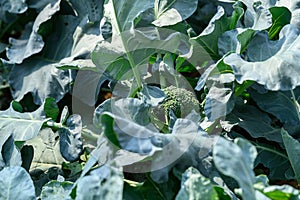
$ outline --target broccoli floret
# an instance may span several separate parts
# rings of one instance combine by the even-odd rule
[[[178,118],[186,116],[193,110],[194,110],[199,113],[199,107],[200,105],[194,93],[183,88],[178,88],[174,86],[170,86],[163,89],[162,89],[166,95],[167,96],[163,103],[160,106],[164,109],[167,114],[171,109]]]

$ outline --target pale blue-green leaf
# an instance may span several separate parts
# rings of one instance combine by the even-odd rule
[[[253,62],[264,61],[274,56],[282,47],[287,38],[282,38],[278,40],[272,41],[274,40],[269,40],[269,37],[267,32],[258,32],[253,38],[250,43],[247,50],[246,54],[248,58],[249,61]]]
[[[36,137],[40,130],[42,126],[48,119],[46,119],[43,109],[43,106],[31,113],[27,112],[28,113],[22,113],[16,112],[13,108],[11,103],[11,107],[4,111],[0,111],[0,128],[1,132],[5,133],[9,133],[13,134],[13,137],[15,141],[25,141],[33,138]]]
[[[14,141],[12,135],[4,132],[2,134],[1,132],[0,144],[0,148],[1,152],[0,157],[0,171],[3,167],[12,166],[21,166],[22,162],[21,155],[14,143]]]
[[[113,135],[117,138],[118,142],[122,148],[123,149],[131,152],[138,153],[142,155],[153,155],[156,151],[160,150],[160,148],[155,146],[152,144],[152,140],[156,140],[155,134],[156,135],[158,134],[157,133],[150,130],[145,127],[133,122],[130,120],[114,115],[110,113],[103,113],[101,116],[102,120],[104,116],[109,118],[113,122],[114,126],[109,128],[113,128],[114,133],[108,133]]]
[[[257,154],[255,147],[247,141],[243,139],[236,139],[234,143],[227,140],[223,138],[219,138],[219,139],[215,145],[213,151],[213,156],[214,162],[218,170],[222,173],[233,178],[237,181],[239,185],[242,190],[242,195],[244,199],[252,199],[255,195],[255,191],[253,187],[254,181],[255,183],[255,178],[253,170],[253,163],[255,158]]]
[[[272,15],[270,11],[268,9],[268,5],[264,4],[263,4],[260,2],[256,2],[252,0],[241,0],[247,7],[247,9],[245,13],[244,22],[244,23],[247,28],[251,28],[251,29],[260,31],[261,30],[265,30],[269,28],[272,24]]]
[[[211,87],[206,97],[206,102],[204,107],[204,111],[206,115],[210,121],[213,121],[217,119],[226,115],[232,111],[234,107],[234,103],[233,93],[231,89],[229,88],[222,88],[214,86],[212,87]]]
[[[65,199],[63,200],[71,199],[70,194],[72,190],[73,186],[73,183],[67,181],[61,182],[53,180],[43,186],[40,197],[41,199],[42,200],[56,200]]]
[[[31,25],[28,26],[23,34],[19,39],[15,39],[11,38],[9,40],[10,46],[7,50],[7,56],[10,61],[15,63],[20,64],[24,61],[23,60],[31,56],[32,55],[39,53],[43,48],[45,43],[44,42],[42,36],[38,34],[39,29],[42,24],[52,18],[52,16],[60,10],[60,1],[58,1],[58,2],[50,4],[49,4],[40,12],[31,28]]]
[[[134,27],[134,20],[144,11],[148,9],[153,7],[153,0],[146,1],[124,0],[106,0],[104,4],[104,16],[108,18],[111,22],[113,29],[113,34],[119,34],[123,32],[123,31],[127,31]]]
[[[2,2],[1,0],[0,6],[4,8],[1,9],[5,9],[4,10],[9,12],[10,13],[18,14],[23,13],[28,9],[26,2],[26,0],[3,0]]]
[[[27,93],[32,93],[34,102],[38,105],[41,105],[44,100],[48,97],[54,98],[57,102],[62,99],[65,94],[71,90],[70,82],[74,79],[75,72],[70,70],[61,70],[57,69],[53,63],[39,58],[33,58],[29,60],[26,60],[23,64],[14,66],[10,73],[9,84],[11,85],[13,97],[19,102]]]
[[[286,148],[287,154],[289,158],[291,165],[295,174],[295,177],[299,183],[300,180],[300,170],[298,166],[300,162],[300,155],[299,157],[300,151],[300,145],[299,141],[298,141],[291,136],[283,129],[282,129],[281,133],[285,148]]]
[[[94,113],[94,120],[96,127],[98,122],[99,124],[99,119],[102,113],[106,111],[110,112],[119,117],[132,122],[145,126],[149,129],[155,131],[157,131],[155,127],[151,124],[151,121],[149,113],[150,109],[150,106],[146,104],[142,101],[136,98],[124,98],[120,99],[113,99],[106,101],[102,104],[99,105],[96,109]]]
[[[101,41],[94,50],[92,54],[92,59],[95,64],[101,73],[109,68],[112,69],[119,69],[124,67],[120,64],[128,62],[128,57],[125,55],[129,53],[132,59],[131,61],[136,65],[132,67],[135,67],[147,63],[148,63],[149,57],[155,53],[160,52],[170,52],[175,53],[179,55],[184,55],[190,52],[190,45],[187,37],[177,32],[170,30],[164,30],[165,37],[158,35],[158,30],[154,28],[150,28],[146,29],[141,29],[123,32],[120,36],[114,37],[111,43],[106,41]],[[128,71],[130,67],[129,63],[124,66],[125,69],[124,72]],[[127,41],[124,45],[122,41]],[[124,47],[125,44],[126,50]]]
[[[69,110],[67,106],[64,106],[63,110],[62,110],[60,119],[60,123],[63,124],[67,121],[69,114]]]
[[[88,15],[89,21],[92,22],[100,21],[103,16],[103,6],[104,0],[72,0],[70,1],[77,15],[80,17]]]
[[[247,80],[251,80],[255,81],[260,84],[265,86],[267,89],[276,91],[279,90],[289,90],[294,88],[300,85],[300,81],[299,66],[297,60],[300,55],[297,50],[299,47],[300,42],[299,31],[295,26],[291,25],[287,25],[282,29],[280,33],[280,37],[276,44],[281,43],[281,47],[277,53],[273,56],[261,62],[261,58],[266,58],[261,56],[262,54],[256,55],[258,56],[252,58],[252,62],[247,61],[243,59],[240,55],[236,54],[232,54],[226,57],[224,60],[225,63],[232,66],[237,81],[241,84]],[[261,45],[267,45],[272,49],[270,45],[275,43],[264,43]],[[256,47],[255,50],[260,51]]]
[[[114,166],[106,167],[108,166],[103,166],[93,171],[92,171],[91,175],[85,176],[79,179],[78,182],[76,192],[76,199],[80,200],[101,199],[107,199],[122,200],[123,194],[123,176],[117,170],[119,169],[113,169]]]
[[[239,53],[237,54],[243,53],[248,46],[253,37],[256,32],[255,30],[248,28],[247,29],[241,28],[237,28],[232,30],[227,31],[224,33],[222,35],[218,40],[219,54],[223,56],[229,53],[230,52],[235,53]]]
[[[21,166],[22,162],[21,154],[20,152],[15,145],[14,140],[12,135],[10,135],[5,142],[2,147],[1,152],[5,166]],[[0,165],[1,167],[1,163]]]
[[[163,102],[163,101],[166,97],[165,93],[159,88],[158,87],[145,85],[142,89],[141,91],[142,99],[148,104],[155,107],[156,106]]]
[[[10,74],[10,78],[9,82],[12,88],[12,94],[15,99],[20,100],[28,93],[32,93],[35,103],[39,105],[44,101],[46,97],[52,97],[59,101],[70,89],[70,84],[73,80],[75,75],[75,71],[67,70],[59,70],[57,69],[59,61],[67,57],[71,56],[72,50],[77,47],[74,43],[73,34],[81,20],[73,16],[58,16],[55,21],[56,25],[54,28],[53,32],[47,39],[46,44],[42,53],[40,56],[25,60],[23,64],[19,65],[15,65]],[[81,55],[77,54],[75,55],[79,56]]]
[[[61,127],[58,131],[60,138],[60,150],[63,157],[67,160],[72,162],[78,160],[83,150],[83,145],[81,135],[82,127],[82,123],[80,115],[74,114],[69,117],[66,123],[66,127]]]
[[[73,45],[70,49],[70,56],[67,57],[61,60],[58,65],[61,67],[65,65],[72,66],[79,68],[79,69],[83,68],[95,68],[95,65],[91,62],[90,58],[90,54],[94,49],[95,48],[97,43],[103,40],[98,22],[96,23],[91,23],[88,18],[89,17],[84,16],[78,25],[72,34],[73,34],[73,38],[69,39],[72,40]]]
[[[0,171],[0,199],[8,199],[21,200],[25,199],[30,200],[34,200],[36,199],[34,186],[30,176],[26,171],[24,168],[17,166],[13,166],[11,167],[7,167]]]
[[[186,19],[192,15],[196,10],[198,4],[198,0],[155,0],[154,5],[154,11],[155,19],[152,23],[157,26],[161,27],[166,26],[173,25]]]
[[[186,170],[182,176],[183,176],[181,183],[181,188],[177,195],[176,196],[176,200],[191,200],[198,199],[209,200],[217,198],[217,193],[214,189],[214,187],[210,180],[202,175],[198,170],[192,167],[191,167]]]

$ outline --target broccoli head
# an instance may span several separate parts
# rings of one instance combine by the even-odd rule
[[[166,95],[167,96],[163,103],[159,106],[164,108],[165,113],[169,113],[171,109],[178,118],[186,116],[193,110],[197,112],[199,112],[200,105],[194,93],[183,88],[179,88],[174,86],[170,86],[163,89],[162,89]]]

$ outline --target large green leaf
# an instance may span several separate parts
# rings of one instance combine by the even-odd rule
[[[55,180],[51,181],[45,185],[43,187],[41,192],[41,196],[40,196],[42,200],[65,199],[70,199],[70,194],[73,187],[73,183],[71,182],[64,181],[66,182],[64,182],[54,181]]]
[[[300,181],[300,170],[298,166],[299,166],[300,160],[299,153],[300,155],[300,143],[291,136],[283,129],[282,128],[282,132],[281,132],[283,140],[288,156],[294,172],[295,173],[295,177],[297,180],[299,184]]]
[[[181,188],[176,197],[176,200],[185,200],[190,199],[188,200],[199,199],[208,200],[217,199],[217,193],[214,189],[214,187],[210,180],[199,173],[199,171],[194,168],[190,167],[190,168],[186,170],[184,174],[182,175],[182,179]]]
[[[104,16],[106,17],[110,20],[113,28],[113,34],[119,34],[125,31],[127,31],[133,28],[134,22],[135,19],[144,11],[148,9],[153,7],[153,0],[146,1],[124,0],[106,0],[104,6],[104,11],[105,9]]]
[[[14,140],[19,141],[25,141],[33,138],[36,137],[40,130],[42,126],[48,119],[46,119],[43,109],[43,105],[37,110],[31,113],[22,113],[16,112],[13,108],[12,103],[10,107],[10,108],[4,111],[0,111],[0,131],[4,133],[12,133],[13,135]]]
[[[228,115],[227,115],[225,120],[223,124],[223,128],[228,131],[230,131],[232,127],[237,125],[244,129],[254,138],[265,138],[270,141],[274,141],[280,143],[282,143],[282,139],[280,135],[280,129],[272,126],[272,121],[270,117],[269,117],[267,113],[264,113],[255,107],[253,106],[236,104],[236,105],[233,111]]]
[[[31,55],[39,53],[43,48],[45,43],[44,42],[42,37],[38,32],[41,25],[50,19],[54,14],[60,10],[60,0],[56,2],[55,3],[49,4],[40,12],[35,21],[33,25],[31,24],[27,25],[25,31],[22,36],[18,39],[16,39],[10,38],[10,46],[7,51],[7,56],[11,62],[15,63],[20,64],[24,61],[23,60],[31,56]]]
[[[254,181],[255,183],[255,178],[253,170],[254,165],[254,161],[257,154],[255,147],[247,141],[243,139],[236,139],[234,143],[220,137],[214,147],[213,154],[214,163],[219,171],[224,174],[233,178],[237,181],[239,185],[242,190],[242,195],[244,199],[252,199],[256,196],[255,191],[253,187]]]
[[[23,62],[23,64],[14,66],[10,73],[9,83],[13,89],[13,97],[18,101],[22,100],[27,93],[31,93],[33,95],[33,99],[36,104],[41,105],[44,100],[48,97],[53,97],[57,103],[71,88],[70,83],[74,78],[74,73],[69,70],[61,70],[57,69],[53,63],[39,58],[32,58]]]
[[[122,200],[123,192],[123,178],[118,168],[114,168],[105,165],[93,171],[92,171],[91,175],[85,176],[79,179],[77,184],[76,195],[76,199],[80,200],[101,199],[107,199]]]
[[[256,142],[258,143],[254,143],[258,153],[257,157],[255,161],[255,166],[257,166],[260,164],[269,169],[270,171],[268,175],[269,179],[289,179],[293,178],[293,171],[289,161],[288,157],[284,151],[273,145],[264,144],[260,143]]]
[[[0,171],[0,197],[1,199],[18,200],[25,199],[32,200],[36,199],[34,186],[29,174],[28,174],[24,168],[18,166],[15,166],[11,167],[7,167]]]
[[[234,11],[231,17],[227,17],[225,11],[223,7],[218,7],[218,10],[214,17],[211,20],[209,24],[205,29],[200,35],[196,37],[191,39],[191,43],[196,42],[202,45],[203,47],[211,57],[212,59],[217,60],[221,58],[220,54],[219,56],[218,41],[219,37],[225,32],[234,28],[235,28],[236,25],[239,19],[242,15],[243,14],[243,10],[238,6],[236,6]]]
[[[64,67],[69,66],[73,68],[95,68],[94,64],[89,59],[89,55],[96,45],[98,41],[102,40],[102,36],[100,34],[99,23],[89,23],[87,17],[81,19],[70,15],[57,17],[55,21],[56,25],[51,35],[47,38],[45,47],[40,56],[32,57],[24,62],[23,64],[14,66],[10,74],[10,84],[13,89],[13,97],[20,100],[28,93],[33,93],[35,104],[40,104],[47,97],[53,97],[57,102],[71,89],[70,84],[73,80],[76,72],[69,70],[58,70],[57,67]],[[88,42],[91,40],[95,42]]]
[[[155,0],[154,5],[154,9],[155,21],[151,22],[155,25],[161,27],[166,26],[173,25],[186,19],[193,14],[196,10],[198,2],[197,0]]]
[[[298,112],[297,108],[292,100],[292,94],[289,93],[291,92],[274,92],[270,91],[265,94],[261,94],[255,91],[251,90],[250,94],[253,99],[257,104],[259,108],[275,116],[285,125],[290,125],[294,126],[299,124]]]
[[[225,63],[232,66],[237,81],[241,84],[247,80],[252,80],[263,85],[270,90],[288,90],[293,89],[298,86],[300,82],[299,67],[297,59],[300,56],[297,50],[299,47],[299,31],[294,25],[287,25],[281,30],[279,41],[269,41],[267,33],[258,34],[251,42],[248,48],[249,61],[245,60],[239,55],[235,53],[228,56],[224,59]]]

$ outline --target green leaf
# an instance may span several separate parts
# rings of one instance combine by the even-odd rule
[[[234,53],[242,54],[247,48],[249,44],[256,32],[255,30],[251,29],[246,29],[239,28],[231,30],[224,32],[220,38],[219,37],[218,44],[219,50],[219,54],[223,56],[231,52]]]
[[[41,197],[42,200],[65,199],[70,199],[70,194],[73,187],[73,183],[67,181],[61,182],[53,180],[43,186],[40,197]]]
[[[275,92],[269,91],[265,94],[261,94],[255,91],[251,90],[249,92],[251,96],[258,106],[261,109],[273,115],[279,119],[284,125],[288,125],[295,126],[299,124],[300,123],[298,117],[298,111],[294,104],[295,103],[291,100],[292,96],[289,92],[279,92],[281,91]]]
[[[284,26],[290,23],[292,16],[292,15],[288,8],[284,7],[273,7],[269,9],[272,15],[272,19],[273,23],[269,30],[268,31],[269,37],[270,39],[274,39],[277,38],[279,33]]]
[[[26,170],[21,167],[17,166],[12,166],[14,167],[7,167],[0,171],[0,198],[3,199],[10,199],[19,200],[23,199],[34,200],[36,199],[34,186],[29,174],[26,171]]]
[[[210,180],[202,175],[198,170],[192,167],[191,167],[186,170],[182,176],[182,179],[181,188],[176,197],[176,200],[185,200],[190,199],[188,200],[200,199],[207,200],[218,199],[218,197],[217,193],[214,189],[214,187]]]
[[[223,124],[223,128],[225,128],[225,130],[230,131],[232,127],[237,125],[242,128],[246,130],[253,138],[261,138],[261,137],[265,138],[270,141],[273,141],[278,143],[282,143],[282,139],[280,135],[280,129],[272,126],[272,121],[268,114],[261,111],[257,108],[253,106],[249,105],[241,105],[236,103],[234,110],[228,115],[227,115],[225,120]]]
[[[281,132],[284,144],[285,147],[291,164],[294,172],[295,173],[295,177],[297,180],[299,184],[300,181],[300,170],[298,166],[300,162],[300,155],[299,157],[300,151],[300,143],[291,136],[290,136],[283,128]]]
[[[57,118],[59,114],[59,109],[54,98],[47,98],[45,101],[44,106],[44,110],[47,118],[48,117],[52,119],[52,120],[56,121]]]
[[[257,34],[251,42],[247,51],[247,55],[250,61],[245,60],[239,55],[235,53],[225,57],[224,62],[232,67],[237,81],[241,84],[247,80],[251,80],[263,85],[268,89],[273,91],[294,89],[295,87],[299,86],[300,82],[299,65],[295,58],[299,56],[299,52],[297,50],[300,43],[297,41],[300,39],[299,35],[299,31],[294,25],[286,25],[281,31],[279,41],[269,41],[267,33]]]
[[[9,42],[10,46],[7,51],[7,56],[10,61],[14,63],[20,64],[24,61],[23,60],[31,56],[31,55],[39,53],[43,48],[45,43],[44,42],[42,36],[38,34],[39,28],[42,24],[43,23],[49,20],[54,14],[60,10],[60,0],[52,4],[48,4],[39,14],[36,19],[33,25],[29,23],[26,27],[25,31],[21,37],[22,38],[16,39],[10,38]]]
[[[270,186],[264,189],[263,192],[266,196],[273,200],[284,200],[299,199],[299,191],[291,186],[287,185],[283,185],[281,186]]]
[[[210,22],[206,29],[197,37],[191,39],[192,41],[190,42],[195,42],[200,43],[207,52],[208,52],[212,59],[217,60],[221,58],[219,54],[218,47],[218,38],[226,31],[230,30],[231,20],[231,18],[230,18],[225,15],[225,11],[223,7],[219,7],[217,12]]]
[[[255,147],[247,141],[243,139],[236,139],[234,143],[220,137],[214,147],[213,154],[214,163],[219,171],[225,175],[229,176],[233,178],[237,181],[239,185],[242,190],[242,195],[244,199],[252,199],[255,195],[255,191],[253,187],[254,181],[255,183],[255,178],[253,170],[253,166],[255,158],[257,154]]]
[[[241,16],[243,15],[243,11],[241,7],[239,6],[235,6],[231,17],[227,17],[224,8],[219,6],[217,12],[214,17],[210,20],[209,24],[200,35],[194,38],[191,38],[191,43],[196,42],[202,45],[202,46],[211,57],[214,60],[219,60],[221,57],[220,53],[219,55],[218,41],[222,34],[229,30],[230,30],[234,29]]]
[[[153,7],[153,2],[152,0],[146,1],[124,0],[106,0],[104,6],[104,16],[110,19],[113,29],[113,34],[119,34],[125,31],[127,31],[133,28],[134,22],[135,19],[144,11],[148,9]]]
[[[155,19],[152,23],[155,25],[160,27],[173,25],[178,23],[186,19],[192,15],[196,10],[198,2],[197,0],[155,0],[154,5],[154,11]]]
[[[20,113],[15,111],[11,104],[10,108],[5,111],[0,111],[0,128],[1,132],[8,132],[13,134],[13,137],[15,141],[25,141],[33,138],[36,137],[40,130],[42,126],[47,120],[43,111],[43,106],[42,106],[37,110],[31,113]]]
[[[257,157],[255,161],[255,166],[258,166],[258,164],[262,164],[262,165],[270,170],[268,177],[273,180],[276,179],[290,179],[294,177],[289,174],[293,174],[294,173],[290,173],[293,171],[289,161],[288,157],[284,151],[274,146],[275,145],[264,144],[256,142],[254,144],[256,148],[258,153]]]

